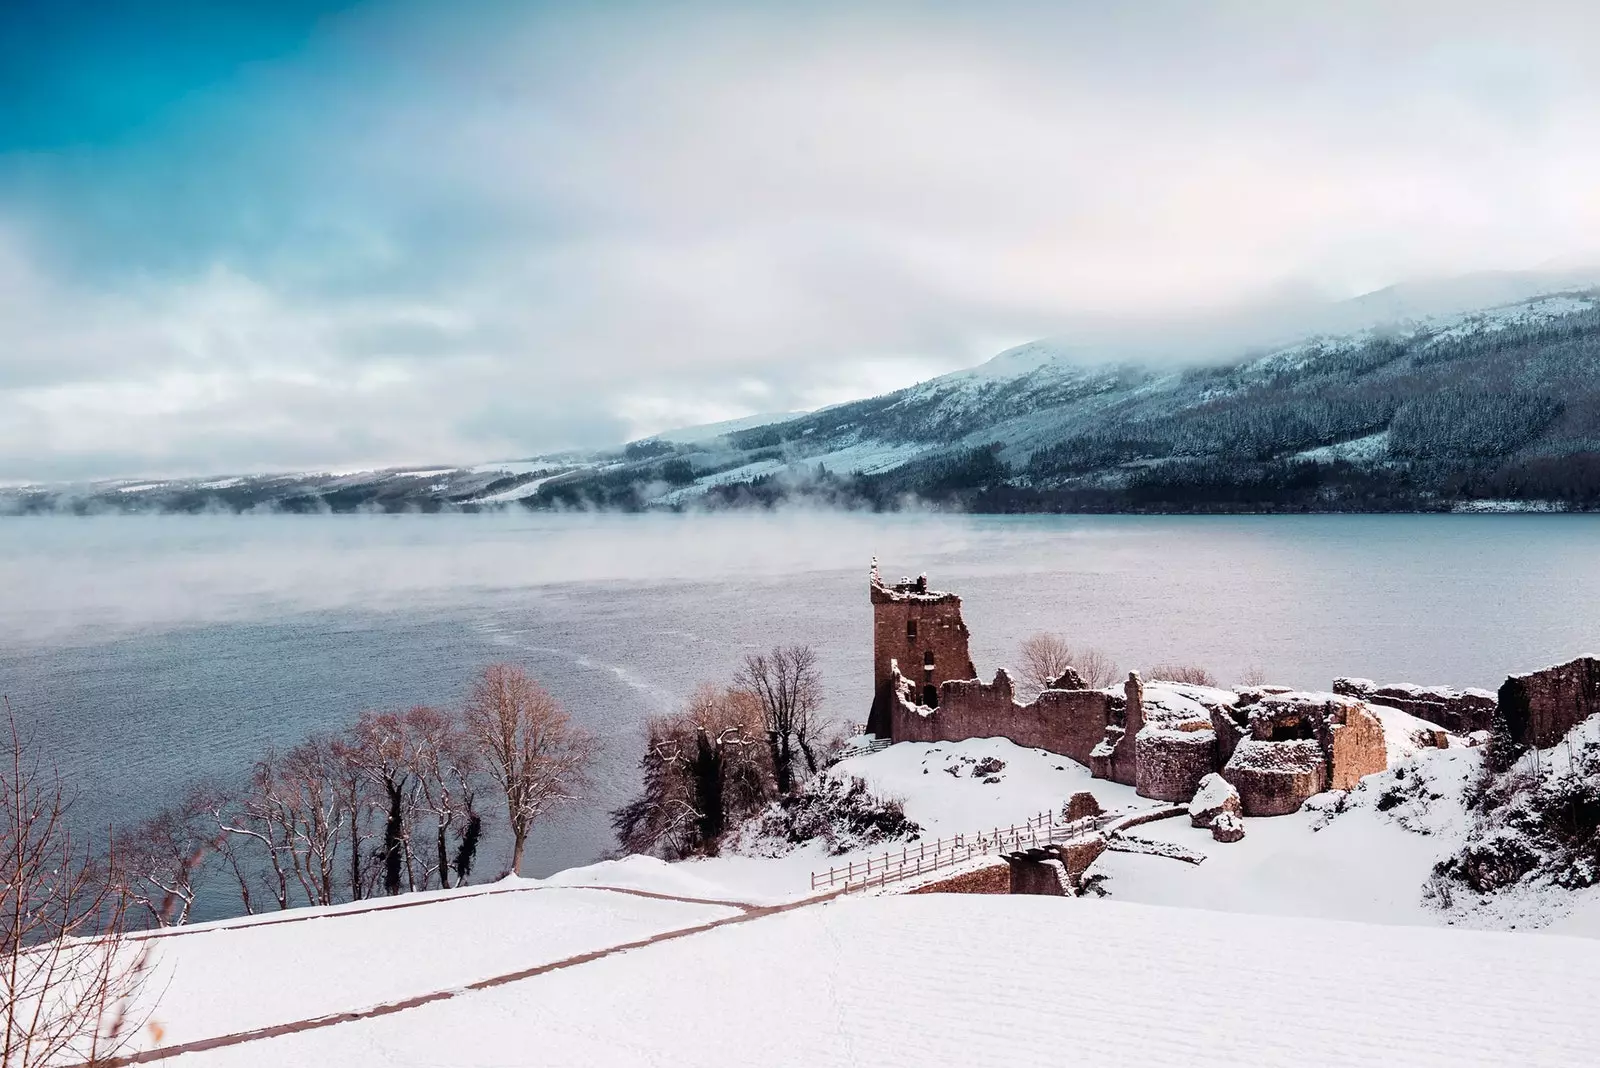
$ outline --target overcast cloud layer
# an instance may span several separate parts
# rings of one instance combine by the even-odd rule
[[[0,228],[0,481],[468,461],[611,443],[677,425],[834,403],[977,362],[1010,344],[1045,335],[1104,337],[1110,324],[1240,305],[1281,307],[1353,295],[1404,279],[1600,262],[1600,69],[1592,53],[1600,23],[1589,4],[1392,4],[712,5],[319,4],[265,0],[254,13],[237,4],[80,5],[71,19],[24,3],[0,18]]]

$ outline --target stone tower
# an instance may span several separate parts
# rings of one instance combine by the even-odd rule
[[[875,558],[871,565],[869,591],[874,614],[874,698],[866,730],[884,739],[890,735],[890,680],[896,665],[901,675],[916,684],[919,703],[932,707],[938,704],[938,686],[945,681],[976,678],[968,647],[969,633],[961,617],[961,601],[958,594],[929,590],[926,575],[891,585],[883,584]]]

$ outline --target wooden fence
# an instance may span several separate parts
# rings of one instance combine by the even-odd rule
[[[843,888],[846,892],[893,883],[955,865],[979,856],[997,855],[1064,842],[1094,830],[1115,816],[1091,816],[1068,822],[1055,812],[1042,812],[1024,823],[973,834],[961,834],[931,842],[910,843],[900,849],[872,855],[863,860],[811,872],[811,890],[816,891]]]

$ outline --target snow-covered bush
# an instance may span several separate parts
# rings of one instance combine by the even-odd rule
[[[768,856],[782,855],[807,842],[822,840],[830,854],[837,855],[891,841],[918,839],[922,828],[905,816],[900,800],[876,798],[861,778],[843,779],[825,775],[812,780],[803,790],[772,802],[745,827],[741,842],[741,851]]]
[[[1492,893],[1531,878],[1571,890],[1600,884],[1600,716],[1576,727],[1562,744],[1549,750],[1530,750],[1506,770],[1499,771],[1494,746],[1486,747],[1484,773],[1467,799],[1476,821],[1460,851],[1436,865],[1437,874],[1460,881],[1480,893]]]

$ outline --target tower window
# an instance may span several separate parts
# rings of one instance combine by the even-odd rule
[[[924,652],[923,662],[925,667],[932,667],[935,662],[934,652],[931,649]]]
[[[906,635],[908,641],[915,641],[917,637],[917,621],[914,619],[908,619],[906,626]]]
[[[923,704],[927,707],[938,707],[938,691],[936,687],[932,685],[928,685],[924,687],[923,696]]]

